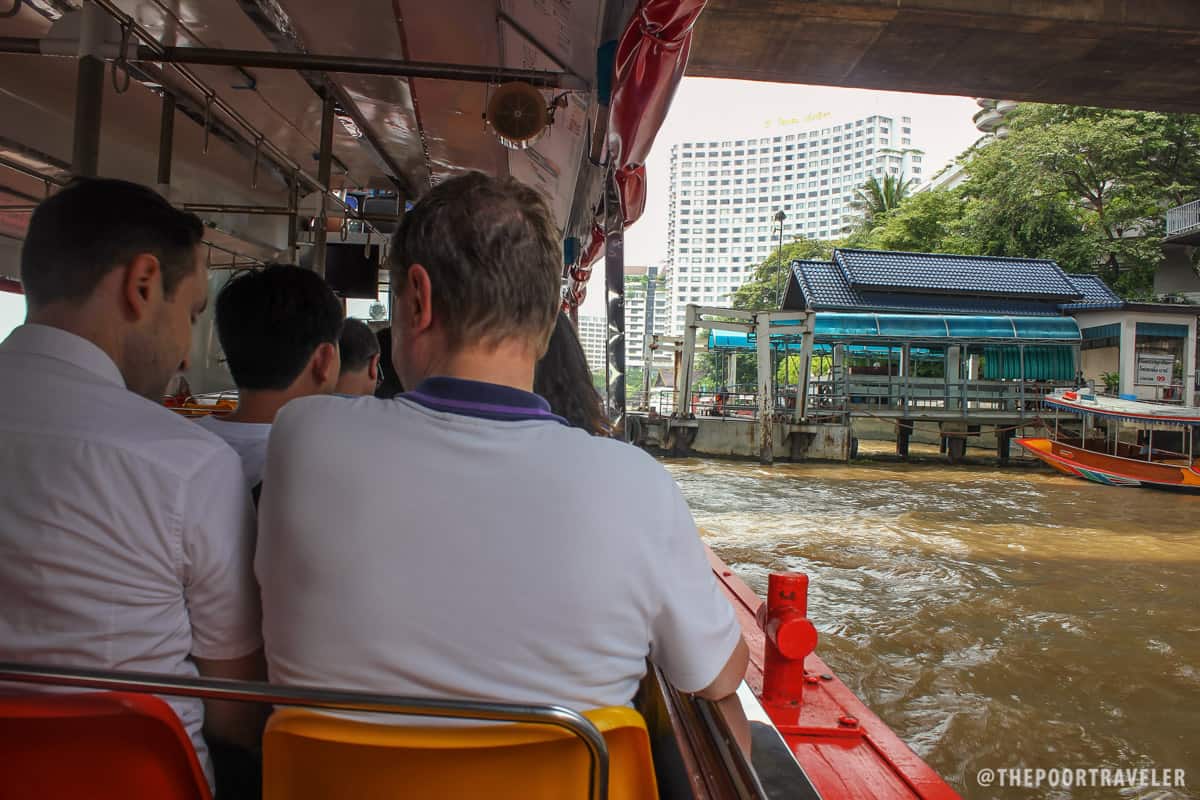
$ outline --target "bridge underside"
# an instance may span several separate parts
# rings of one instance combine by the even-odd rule
[[[850,0],[710,0],[699,22],[688,67],[689,75],[999,98],[1166,111],[1200,112],[1200,26],[1200,3],[1190,0]]]

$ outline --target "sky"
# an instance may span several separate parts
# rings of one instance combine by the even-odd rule
[[[626,265],[659,264],[665,260],[667,248],[669,172],[670,146],[687,141],[746,138],[824,126],[877,113],[913,117],[913,145],[926,151],[924,178],[932,177],[981,136],[971,120],[979,108],[972,98],[716,79],[684,78],[646,164],[648,197],[644,214],[626,233],[625,251]],[[597,263],[581,313],[604,315],[603,261]],[[778,120],[801,119],[827,113],[831,116],[782,128]]]

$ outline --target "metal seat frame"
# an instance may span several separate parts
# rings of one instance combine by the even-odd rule
[[[436,700],[349,690],[335,690],[304,686],[281,686],[260,682],[168,676],[152,673],[116,671],[6,662],[0,662],[0,682],[144,693],[215,700],[297,706],[334,710],[546,725],[565,730],[583,743],[589,755],[589,776],[588,797],[592,800],[606,800],[608,792],[609,752],[604,737],[593,723],[579,713],[561,706],[509,704],[469,701]]]

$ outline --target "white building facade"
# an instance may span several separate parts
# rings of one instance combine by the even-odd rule
[[[717,306],[729,305],[734,291],[752,275],[755,268],[780,246],[780,227],[774,216],[783,211],[782,239],[787,243],[797,238],[834,239],[845,234],[859,215],[851,206],[858,190],[868,178],[905,175],[917,187],[924,181],[924,151],[915,147],[911,117],[877,114],[847,122],[804,129],[789,129],[771,136],[676,144],[671,149],[669,222],[667,268],[671,272],[670,332],[677,335],[683,330],[685,306],[689,303]]]
[[[665,335],[670,334],[670,275],[664,268],[656,266],[627,266],[625,283],[626,357],[626,368],[645,368],[646,333]],[[673,362],[672,354],[663,348],[653,353],[654,364],[659,367],[670,367]]]
[[[588,363],[589,369],[594,373],[605,373],[607,361],[607,323],[604,316],[579,314],[577,333]]]

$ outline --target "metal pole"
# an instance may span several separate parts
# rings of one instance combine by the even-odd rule
[[[317,180],[320,185],[321,201],[317,228],[315,232],[315,247],[313,269],[320,276],[325,277],[327,238],[327,199],[330,193],[334,112],[334,99],[331,92],[326,92],[323,98],[320,138],[320,143]]]
[[[299,226],[299,180],[294,174],[289,181],[288,246],[290,264],[299,264],[298,230]]]
[[[98,174],[98,168],[104,87],[105,63],[97,55],[103,42],[106,18],[101,9],[91,2],[87,2],[82,7],[74,121],[72,171],[76,176],[93,177]]]
[[[606,180],[605,199],[605,276],[607,300],[607,381],[610,418],[615,435],[624,436],[626,406],[625,351],[624,254],[623,249],[624,217],[614,175],[610,172]]]
[[[7,682],[128,692],[276,705],[297,705],[306,707],[432,717],[531,723],[559,727],[581,740],[588,752],[590,764],[589,797],[607,798],[609,754],[604,737],[589,719],[565,707],[416,698],[358,691],[287,686],[256,682],[221,679],[187,678],[150,673],[71,668],[0,661],[0,679]]]
[[[800,371],[797,382],[797,394],[794,412],[794,422],[806,421],[811,369],[814,345],[814,325],[815,315],[810,312],[807,317],[803,328],[802,348],[800,362]]]
[[[171,180],[174,127],[176,104],[174,95],[165,91],[162,97],[162,103],[160,123],[160,134],[158,156],[158,172],[157,183],[161,186],[169,186]]]
[[[676,374],[677,384],[676,413],[682,418],[686,418],[690,413],[690,396],[692,387],[693,367],[698,325],[698,315],[697,306],[690,304],[686,306],[683,348]]]
[[[770,336],[770,313],[765,311],[757,313],[754,317],[757,355],[757,379],[760,464],[773,464],[773,418],[774,405],[772,355]]]

